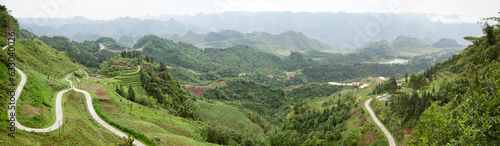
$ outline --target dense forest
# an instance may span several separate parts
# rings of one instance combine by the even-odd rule
[[[140,72],[140,78],[141,84],[150,96],[152,96],[159,104],[164,105],[167,109],[171,110],[174,115],[176,115],[187,118],[195,118],[196,115],[199,109],[199,107],[191,98],[187,93],[182,87],[179,82],[173,79],[167,69],[165,64],[161,63],[156,67],[143,68]]]

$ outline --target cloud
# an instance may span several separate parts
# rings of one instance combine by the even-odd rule
[[[495,16],[500,9],[500,1],[496,0],[477,0],[471,1],[441,0],[437,1],[433,0],[185,0],[181,1],[177,0],[144,0],[140,1],[120,0],[82,0],[78,1],[74,0],[6,0],[3,4],[13,11],[13,15],[17,17],[66,17],[83,16],[92,19],[111,19],[119,17],[142,17],[148,15],[156,16],[164,14],[189,15],[193,15],[199,13],[215,13],[229,11],[280,11],[303,12],[336,12],[340,11],[349,12],[387,12],[396,13],[413,12],[433,14],[439,15],[441,17],[432,17],[440,20],[462,19],[465,21],[470,21],[481,18]],[[453,16],[456,18],[449,18]]]

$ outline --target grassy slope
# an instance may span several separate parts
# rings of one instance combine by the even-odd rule
[[[17,104],[17,111],[19,121],[24,125],[31,127],[36,127],[38,128],[51,126],[55,120],[54,112],[55,98],[58,91],[68,88],[70,85],[61,78],[78,67],[77,65],[73,63],[62,54],[56,51],[50,47],[39,41],[29,40],[18,40],[15,45],[16,49],[17,60],[18,62],[16,66],[26,74],[28,79],[23,91]],[[6,73],[7,69],[4,65],[1,69],[4,76]],[[45,74],[51,75],[49,77]],[[8,50],[2,50],[5,52]]]
[[[108,93],[111,97],[111,99],[99,102],[99,104],[107,116],[115,122],[123,126],[127,127],[145,135],[146,137],[151,138],[155,135],[168,145],[210,145],[207,143],[200,142],[202,139],[199,133],[201,129],[198,127],[202,127],[202,123],[196,121],[188,120],[168,114],[168,111],[161,108],[143,106],[136,103],[130,102],[116,93],[113,86],[104,85]],[[93,93],[90,93],[94,98],[97,96]]]
[[[51,77],[62,78],[71,72],[77,70],[78,66],[70,61],[64,54],[57,51],[48,46],[42,42],[37,40],[19,40],[16,44],[16,48],[17,60],[20,64],[25,65],[30,67],[34,70],[41,73],[46,75],[50,75]]]
[[[95,122],[88,112],[86,106],[83,94],[72,92],[66,92],[62,100],[63,104],[64,117],[66,122],[61,130],[60,136],[58,130],[45,133],[34,133],[22,131],[18,129],[16,130],[17,134],[15,139],[7,136],[8,129],[4,128],[0,128],[0,145],[76,145],[80,144],[93,145],[112,145],[121,142],[120,138]]]
[[[241,128],[237,127],[237,123],[240,121],[244,122],[245,126],[245,130],[246,129],[250,131],[257,131],[262,132],[262,128],[258,125],[254,123],[236,108],[232,106],[226,105],[222,103],[209,103],[198,99],[197,103],[199,104],[201,109],[200,116],[201,119],[207,121],[215,121],[219,123],[223,124],[235,130],[241,130]]]

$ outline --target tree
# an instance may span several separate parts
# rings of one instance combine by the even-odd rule
[[[405,76],[405,82],[408,83],[408,73],[406,71]]]
[[[245,126],[244,122],[242,121],[238,121],[237,125],[241,130],[242,132],[244,130]]]
[[[131,86],[130,84],[129,86],[128,95],[127,99],[129,99],[131,101],[135,102],[135,93],[132,87]]]
[[[116,92],[123,97],[126,97],[124,91],[123,86],[124,85],[120,84],[121,85],[116,87]]]

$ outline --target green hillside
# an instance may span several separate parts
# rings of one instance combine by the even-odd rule
[[[64,130],[59,131],[57,130],[51,132],[43,133],[26,132],[18,129],[16,131],[16,138],[11,138],[6,135],[10,132],[7,128],[0,128],[0,132],[3,136],[0,136],[0,144],[3,145],[72,145],[85,143],[91,145],[113,145],[121,141],[119,137],[109,131],[106,130],[88,116],[85,107],[85,103],[81,102],[85,98],[82,94],[70,91],[71,92],[66,93],[62,99],[64,104],[63,105],[64,114],[66,123],[64,123]],[[3,117],[6,114],[2,114]]]
[[[42,42],[37,40],[17,40],[16,43],[16,47],[17,61],[21,64],[28,66],[34,70],[43,74],[58,78],[62,78],[71,72],[76,70],[79,66],[72,62],[71,62],[65,54],[66,53],[61,53]]]
[[[498,47],[500,43],[498,40],[500,28],[498,24],[500,19],[494,17],[489,20],[494,20],[496,24],[483,23],[483,30],[486,34],[481,37],[464,37],[469,40],[474,44],[468,46],[464,51],[441,64],[438,64],[427,70],[425,75],[429,78],[439,77],[440,72],[449,71],[459,74],[458,77],[448,82],[441,82],[439,86],[437,102],[432,104],[422,115],[420,124],[416,129],[416,133],[411,143],[431,143],[442,144],[465,145],[494,145],[498,144],[500,129],[500,111],[499,104],[500,106],[498,83],[500,80],[499,72],[500,68],[500,51]],[[430,129],[430,127],[443,127],[439,129]],[[453,115],[454,118],[446,118]]]
[[[241,131],[245,129],[254,132],[260,133],[264,130],[258,125],[254,123],[236,108],[222,103],[210,103],[200,100],[197,101],[200,106],[200,118],[207,121],[217,121],[217,123],[223,124],[235,130],[239,130]],[[244,127],[238,127],[242,124],[238,125],[241,121],[244,125]]]
[[[141,53],[143,55],[151,57],[153,61],[160,62],[160,61],[170,66],[181,67],[194,70],[200,72],[217,71],[219,75],[233,77],[242,72],[264,72],[268,73],[276,70],[280,70],[282,65],[279,57],[262,51],[257,49],[242,45],[237,45],[227,48],[222,49],[210,48],[206,48],[203,50],[194,46],[195,45],[179,42],[175,42],[152,35],[148,35],[141,38],[136,44],[134,48],[141,46],[146,45]]]
[[[91,41],[87,40],[80,43],[75,41],[72,41],[67,38],[63,36],[54,36],[50,37],[46,36],[42,36],[38,38],[45,43],[58,51],[64,52],[68,58],[73,61],[83,65],[90,69],[94,72],[99,68],[101,63],[108,60],[112,58],[118,54],[105,50],[101,50],[99,44],[108,41],[113,42],[115,41],[110,38],[103,37],[95,41]]]
[[[5,5],[0,5],[0,28],[3,28],[1,29],[0,30],[1,37],[0,42],[0,46],[2,46],[2,48],[7,45],[8,41],[7,39],[10,34],[6,33],[10,30],[14,31],[18,36],[15,37],[19,38],[20,37],[19,34],[19,24],[16,18],[15,18],[9,14],[8,10]]]

